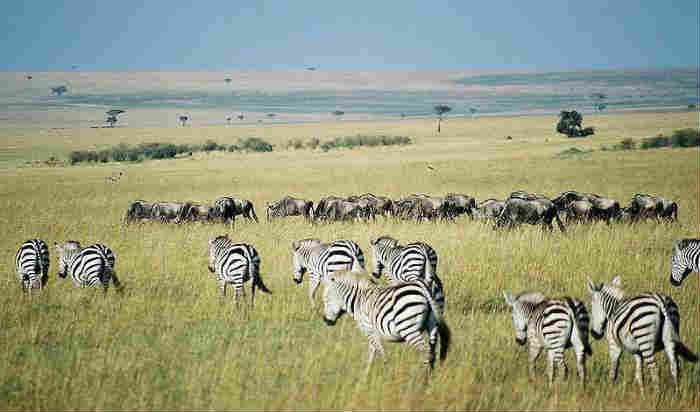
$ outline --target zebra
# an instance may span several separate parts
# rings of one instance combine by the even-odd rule
[[[604,334],[607,338],[611,363],[609,377],[612,381],[616,380],[620,356],[623,350],[634,353],[636,363],[635,378],[643,394],[644,390],[642,370],[642,361],[650,371],[653,382],[658,385],[659,379],[657,366],[654,353],[664,349],[668,358],[675,386],[678,391],[678,355],[691,362],[697,362],[698,358],[680,341],[679,330],[680,316],[676,303],[669,297],[656,293],[645,293],[632,297],[624,297],[620,277],[616,276],[610,284],[596,284],[587,277],[587,286],[592,298],[592,324],[591,333],[595,339],[601,339]]]
[[[444,292],[442,288],[442,283],[437,275],[438,254],[429,244],[422,242],[414,242],[402,247],[396,239],[387,236],[383,236],[376,239],[369,239],[373,254],[373,262],[376,270],[371,274],[376,278],[380,278],[385,267],[389,270],[385,273],[390,282],[406,282],[419,280],[425,282],[431,288],[434,298],[441,310],[441,314],[444,313]]]
[[[425,332],[432,336],[431,330],[437,329],[436,337],[440,336],[440,361],[445,359],[451,343],[451,333],[428,289],[423,282],[415,282],[399,283],[385,287],[380,286],[365,272],[338,271],[327,275],[324,279],[325,290],[323,299],[325,307],[324,316],[325,323],[330,326],[334,325],[343,312],[348,312],[355,320],[358,326],[367,337],[369,345],[369,354],[366,372],[368,374],[377,353],[384,355],[381,339],[397,342],[407,342],[418,350],[425,353],[424,364],[428,375],[434,366],[436,340],[426,339]]]
[[[675,242],[674,250],[671,261],[671,274],[670,281],[673,286],[680,286],[686,276],[692,272],[700,273],[700,239],[682,239]]]
[[[585,307],[581,301],[569,297],[555,298],[546,298],[541,292],[527,292],[514,297],[506,291],[502,291],[506,302],[512,309],[513,324],[517,344],[524,345],[529,342],[529,350],[528,369],[530,380],[535,376],[535,362],[544,347],[547,351],[548,357],[547,373],[550,387],[553,383],[555,364],[559,370],[561,380],[566,379],[568,370],[564,355],[565,348],[573,346],[576,355],[577,375],[584,385],[586,380],[585,359],[586,355],[592,355],[592,350],[588,342],[588,314]]]
[[[319,239],[308,238],[292,242],[293,262],[293,280],[298,284],[302,283],[304,273],[308,270],[310,279],[309,290],[309,297],[312,307],[314,306],[314,296],[317,288],[324,277],[331,273],[342,270],[365,271],[365,264],[364,253],[357,243],[351,240],[337,240],[329,244],[322,243]]]
[[[17,272],[23,292],[28,292],[32,289],[37,288],[41,290],[47,284],[48,278],[48,272],[50,263],[48,246],[43,240],[37,239],[30,239],[21,244],[16,254],[15,260]]]
[[[65,278],[70,275],[76,287],[102,287],[105,294],[109,286],[111,280],[118,292],[121,290],[121,284],[114,271],[115,259],[113,251],[108,247],[103,244],[97,243],[83,248],[79,242],[69,240],[63,245],[53,242],[59,254],[59,267],[58,274],[61,278]]]
[[[209,240],[209,262],[208,267],[209,271],[215,274],[217,279],[220,283],[220,288],[222,297],[226,297],[226,288],[228,284],[233,284],[234,292],[231,301],[235,304],[239,295],[244,295],[243,284],[252,278],[251,287],[251,307],[254,306],[255,289],[258,288],[263,292],[271,294],[272,292],[265,286],[259,273],[261,260],[259,255],[255,247],[249,244],[241,243],[233,243],[228,237],[228,235],[222,235]]]

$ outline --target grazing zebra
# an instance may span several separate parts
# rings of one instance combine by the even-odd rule
[[[670,362],[671,373],[678,391],[678,355],[691,362],[697,362],[698,358],[681,341],[679,335],[680,316],[676,303],[669,297],[655,293],[644,293],[634,297],[625,298],[621,286],[620,276],[616,276],[609,285],[604,283],[597,285],[587,277],[587,285],[592,298],[592,324],[591,333],[595,339],[601,339],[604,333],[608,340],[611,365],[609,376],[612,381],[616,380],[620,356],[623,350],[634,353],[636,361],[636,369],[635,378],[643,392],[642,362],[648,367],[655,385],[659,382],[658,370],[654,353],[664,349]]]
[[[387,236],[383,236],[373,240],[369,239],[373,254],[373,261],[376,271],[371,274],[377,278],[381,277],[384,268],[388,268],[386,275],[390,282],[406,282],[418,280],[426,282],[433,292],[433,297],[443,313],[444,307],[444,293],[441,282],[437,275],[438,256],[435,250],[429,245],[423,242],[415,242],[402,247],[397,240]]]
[[[120,289],[121,285],[119,280],[114,272],[115,257],[111,249],[104,245],[98,243],[82,248],[80,242],[74,241],[68,241],[62,246],[54,242],[54,244],[59,254],[59,269],[58,274],[61,278],[65,278],[70,275],[75,286],[80,287],[102,287],[106,294],[110,281],[114,283],[115,288]]]
[[[48,280],[48,272],[50,263],[48,246],[43,240],[37,239],[31,239],[24,242],[19,248],[16,254],[16,260],[15,258],[17,272],[23,292],[27,292],[31,289],[43,289]]]
[[[252,278],[251,287],[251,306],[254,306],[255,287],[266,293],[272,293],[264,284],[259,274],[260,262],[260,257],[257,251],[251,244],[239,243],[234,244],[228,237],[228,235],[222,235],[209,240],[210,252],[208,269],[215,274],[217,279],[220,283],[220,289],[223,298],[226,294],[226,288],[228,284],[233,284],[234,293],[231,301],[235,304],[239,295],[244,295],[243,284]]]
[[[546,298],[541,292],[527,292],[514,297],[504,290],[503,294],[508,305],[512,307],[513,326],[515,330],[516,342],[522,346],[529,341],[529,350],[528,369],[530,378],[534,378],[535,370],[535,362],[544,347],[547,351],[548,359],[547,373],[550,387],[553,383],[554,371],[555,364],[559,370],[562,380],[567,378],[567,366],[564,356],[564,349],[573,346],[576,355],[577,367],[577,374],[582,383],[585,383],[585,354],[591,355],[592,351],[588,343],[587,336],[588,315],[585,306],[579,301],[569,297],[557,298]]]
[[[358,326],[367,337],[369,342],[369,354],[367,368],[368,373],[376,354],[385,355],[381,343],[382,339],[397,342],[405,341],[418,350],[425,353],[424,363],[427,374],[434,366],[436,340],[426,339],[425,332],[432,336],[432,329],[438,329],[434,336],[440,335],[440,359],[445,360],[450,345],[451,333],[429,291],[423,282],[398,283],[387,287],[381,287],[365,272],[350,272],[344,271],[328,274],[324,280],[325,289],[324,296],[325,311],[323,320],[329,325],[334,325],[343,312],[348,312],[355,320]]]
[[[314,306],[314,296],[319,283],[329,274],[340,270],[365,271],[365,265],[364,254],[358,244],[351,240],[337,240],[329,244],[322,243],[317,239],[304,239],[292,242],[293,260],[293,280],[299,285],[303,280],[303,276],[306,271],[310,272],[309,298],[312,306]]]
[[[674,252],[671,261],[671,274],[670,281],[673,286],[680,286],[686,276],[692,272],[700,273],[700,239],[683,239],[675,242]]]

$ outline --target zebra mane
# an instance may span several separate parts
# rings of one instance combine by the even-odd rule
[[[700,242],[700,240],[696,239],[693,239],[688,238],[684,239],[680,239],[675,241],[674,244],[674,249],[677,249],[682,250],[689,246],[689,245],[693,243]]]
[[[536,291],[532,291],[530,292],[524,292],[516,296],[515,300],[522,303],[538,304],[545,300],[546,298],[544,294],[540,292]]]
[[[361,272],[346,270],[335,272],[329,276],[328,280],[340,283],[347,286],[357,286],[360,290],[365,290],[377,287],[377,283],[370,277],[368,273],[363,271]]]
[[[612,285],[604,284],[603,284],[601,289],[600,291],[605,294],[612,297],[616,300],[620,300],[624,298],[624,291],[618,287]]]
[[[210,245],[212,246],[217,245],[221,246],[231,244],[231,241],[228,235],[220,235],[210,240]]]
[[[392,242],[393,244],[392,246],[394,247],[398,245],[399,244],[398,240],[393,238],[389,236],[383,236],[379,237],[372,242],[370,243],[374,244],[378,244],[381,242]]]
[[[61,249],[66,250],[78,250],[82,249],[81,243],[78,241],[68,240],[62,245],[60,245]]]
[[[292,242],[292,250],[295,251],[299,249],[300,247],[305,246],[315,246],[323,244],[321,243],[323,242],[319,239],[315,238],[307,238],[298,240]]]

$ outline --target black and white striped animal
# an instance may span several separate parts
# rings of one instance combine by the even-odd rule
[[[423,242],[416,242],[403,246],[395,239],[388,236],[383,236],[376,239],[370,239],[375,270],[372,274],[375,278],[380,278],[385,268],[389,270],[385,272],[389,282],[406,282],[419,280],[425,282],[433,293],[433,297],[443,313],[445,301],[442,283],[437,275],[438,254],[430,245]]]
[[[674,250],[671,261],[671,274],[670,281],[673,286],[680,286],[684,279],[692,272],[700,273],[700,239],[682,239],[675,242]]]
[[[636,361],[635,378],[642,392],[644,391],[642,368],[642,362],[648,368],[654,383],[658,384],[659,380],[658,368],[654,354],[661,350],[665,351],[670,363],[671,373],[678,390],[678,355],[691,362],[697,362],[698,358],[680,341],[679,330],[680,316],[676,303],[669,297],[656,293],[645,293],[632,297],[624,297],[619,275],[609,284],[596,284],[587,277],[587,286],[592,298],[591,310],[592,314],[591,333],[595,339],[600,339],[605,335],[608,341],[611,366],[608,377],[614,381],[617,376],[619,359],[623,351],[632,352]]]
[[[515,330],[516,342],[521,345],[529,344],[529,352],[528,365],[529,376],[533,379],[535,372],[535,362],[542,350],[546,348],[548,359],[547,373],[550,386],[553,382],[555,365],[558,369],[561,379],[565,379],[568,371],[564,355],[565,349],[573,346],[576,355],[577,373],[581,382],[585,382],[585,356],[593,354],[587,339],[588,315],[585,306],[581,302],[569,297],[557,298],[546,298],[541,292],[533,292],[523,293],[515,297],[504,291],[503,293],[507,304],[512,308],[513,325]]]
[[[27,292],[31,289],[43,289],[48,280],[48,272],[50,263],[48,246],[43,240],[37,239],[30,239],[20,245],[15,258],[17,272],[23,292]]]
[[[337,240],[329,244],[322,243],[319,239],[303,239],[292,242],[293,262],[293,280],[298,284],[302,283],[304,273],[309,271],[309,297],[312,307],[314,303],[315,292],[320,283],[328,274],[342,270],[359,271],[365,271],[365,263],[364,254],[358,244],[351,240]]]
[[[114,270],[115,262],[115,257],[113,251],[108,247],[102,244],[98,243],[82,248],[80,242],[74,241],[67,241],[64,245],[54,244],[59,254],[59,267],[58,274],[61,278],[65,278],[70,275],[74,285],[78,287],[102,287],[105,294],[111,281],[118,290],[122,286]]]
[[[345,271],[329,274],[324,280],[325,291],[324,296],[324,321],[329,325],[334,325],[339,317],[346,311],[356,320],[358,326],[368,339],[369,353],[367,368],[368,373],[377,353],[385,355],[380,341],[406,342],[425,354],[423,363],[428,374],[433,367],[435,355],[436,340],[429,339],[426,335],[440,337],[440,360],[445,359],[449,349],[451,338],[451,333],[428,289],[423,282],[400,283],[386,287],[379,286],[366,272],[349,272]],[[434,328],[437,332],[431,333]]]
[[[251,284],[251,306],[254,306],[254,300],[256,287],[267,294],[272,292],[265,286],[259,273],[261,260],[257,251],[252,245],[243,243],[233,243],[228,237],[228,235],[221,235],[214,238],[209,241],[209,262],[208,269],[215,274],[220,286],[222,297],[225,297],[227,285],[232,283],[234,290],[232,301],[235,304],[239,296],[244,295],[243,284],[252,279]]]

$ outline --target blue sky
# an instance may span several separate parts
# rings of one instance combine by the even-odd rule
[[[258,1],[238,0],[197,2],[172,0],[79,1],[5,2],[0,20],[4,34],[0,39],[0,49],[4,54],[0,67],[4,71],[65,71],[77,64],[79,70],[224,70],[234,68],[274,69],[316,66],[322,68],[355,70],[369,69],[535,70],[540,71],[602,68],[698,67],[699,25],[698,0],[646,1],[611,0],[559,1],[496,0],[482,1],[389,1],[375,0],[331,1]]]

